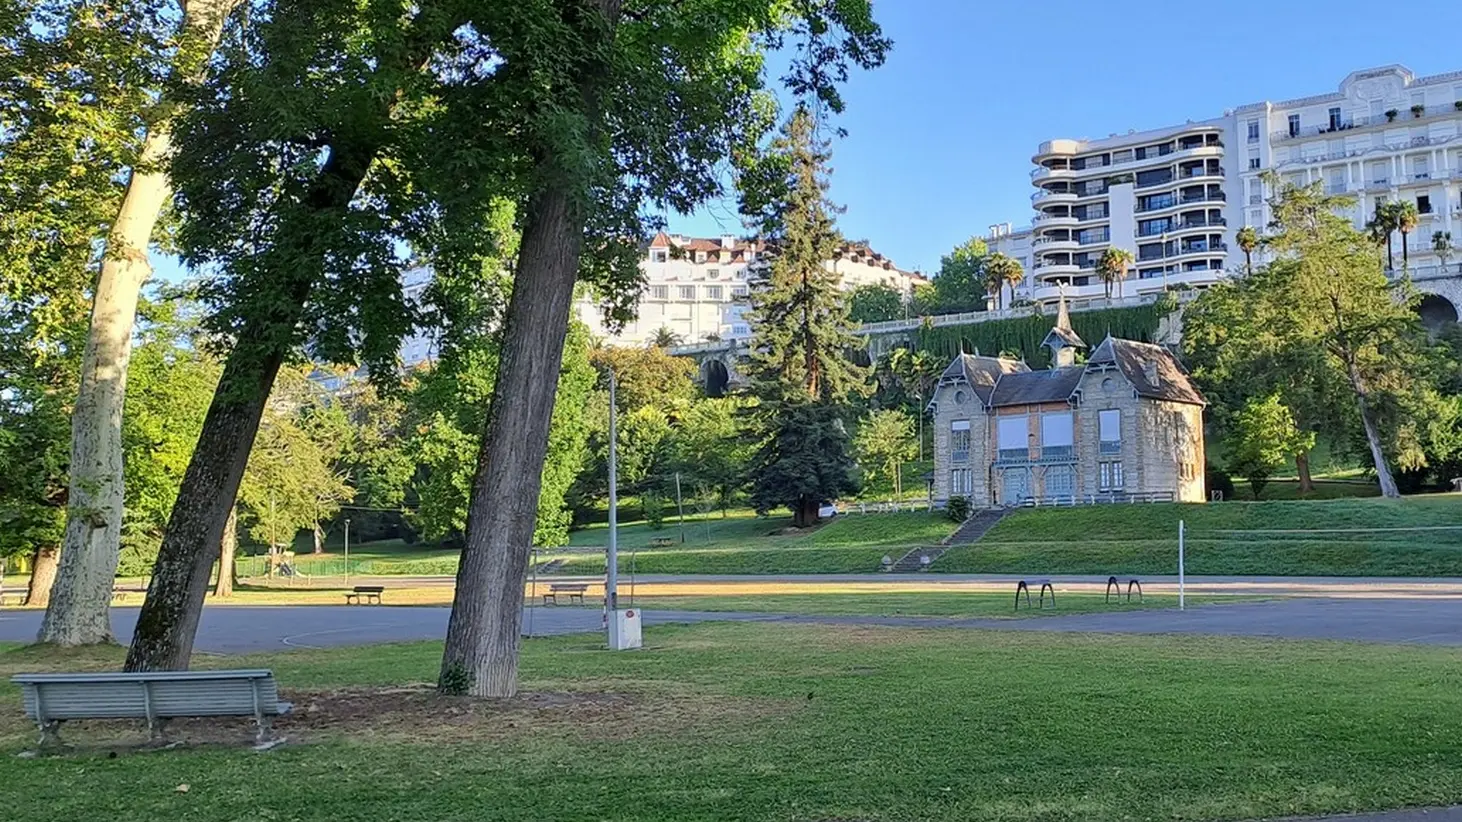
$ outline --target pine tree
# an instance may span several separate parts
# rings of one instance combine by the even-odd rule
[[[848,397],[867,392],[868,371],[850,360],[847,353],[862,344],[853,331],[837,275],[825,266],[841,242],[833,218],[836,208],[826,199],[828,148],[816,138],[814,117],[801,107],[793,115],[764,163],[775,172],[760,176],[772,186],[769,192],[746,192],[748,202],[767,202],[761,221],[769,237],[769,262],[758,272],[750,316],[755,336],[748,371],[760,403],[756,410],[763,439],[751,469],[752,503],[762,513],[783,505],[792,510],[797,528],[816,524],[821,503],[859,488],[846,425]]]

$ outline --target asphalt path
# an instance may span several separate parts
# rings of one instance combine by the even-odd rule
[[[1216,604],[1182,610],[1166,609],[1063,615],[1058,612],[1020,619],[854,616],[821,616],[760,613],[650,610],[643,613],[645,626],[712,621],[754,621],[787,623],[1125,634],[1216,635],[1462,646],[1462,598],[1368,598],[1354,599],[1309,597],[1271,601]],[[199,651],[224,654],[438,639],[445,635],[448,607],[345,606],[223,606],[204,609],[196,646]],[[602,630],[602,612],[596,607],[533,607],[524,613],[524,630],[533,635],[588,633]],[[0,611],[0,641],[33,641],[42,616],[39,611]],[[120,641],[127,641],[136,622],[137,608],[113,608],[113,625]]]

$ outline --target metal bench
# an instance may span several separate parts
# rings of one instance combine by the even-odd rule
[[[270,670],[227,670],[219,671],[171,671],[138,673],[16,674],[11,680],[22,688],[24,712],[39,726],[41,747],[59,743],[59,727],[62,721],[80,719],[144,719],[152,741],[160,737],[166,720],[184,717],[252,716],[256,724],[256,742],[262,745],[268,742],[273,718],[291,712],[292,705],[279,699],[277,684]]]
[[[1015,597],[1015,611],[1020,609],[1021,594],[1024,593],[1027,608],[1031,607],[1029,592],[1029,587],[1037,585],[1039,593],[1039,609],[1044,609],[1046,593],[1049,589],[1051,601],[1051,607],[1055,609],[1056,599],[1053,585],[1049,578],[1040,578],[1036,579],[1022,579],[1017,582]]]
[[[381,597],[384,591],[384,586],[354,586],[351,592],[345,593],[346,604],[370,604],[373,600],[376,605],[382,604]]]
[[[1115,589],[1118,596],[1118,601],[1122,602],[1122,582],[1126,582],[1126,602],[1130,603],[1133,589],[1135,587],[1141,603],[1143,598],[1141,584],[1139,578],[1110,576],[1107,582],[1104,601],[1109,603],[1111,595]]]
[[[550,586],[549,592],[543,594],[544,605],[558,605],[557,596],[564,593],[568,598],[571,605],[576,598],[582,605],[588,585],[584,584],[557,583]]]

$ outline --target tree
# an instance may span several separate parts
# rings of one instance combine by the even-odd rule
[[[1245,256],[1245,273],[1252,273],[1253,269],[1252,262],[1252,254],[1260,246],[1260,238],[1255,228],[1245,225],[1236,232],[1236,243]]]
[[[1131,252],[1125,249],[1114,247],[1109,247],[1103,253],[1099,259],[1096,267],[1098,275],[1105,287],[1106,297],[1110,301],[1114,284],[1116,284],[1119,297],[1129,267],[1132,263],[1134,258]]]
[[[612,368],[616,377],[617,401],[621,412],[625,413],[644,406],[652,406],[665,410],[678,403],[688,403],[697,393],[694,381],[697,371],[695,361],[688,358],[671,356],[661,347],[637,348],[618,346],[598,346],[589,353],[590,362],[599,370],[601,386],[607,388],[607,372]]]
[[[774,183],[779,199],[753,194],[745,200],[769,204],[760,216],[776,251],[752,292],[751,322],[754,338],[748,371],[760,403],[757,410],[762,442],[751,467],[752,505],[762,513],[784,505],[793,512],[794,526],[804,528],[818,523],[821,504],[858,488],[844,420],[848,396],[865,391],[866,371],[849,360],[847,352],[858,347],[835,276],[822,266],[840,242],[826,194],[827,147],[815,137],[813,116],[801,107],[789,119],[782,137],[773,142],[768,161],[785,174]]]
[[[860,285],[854,288],[849,297],[849,317],[853,322],[862,324],[888,321],[902,318],[905,306],[903,296],[897,289],[882,283]]]
[[[706,398],[693,403],[682,414],[672,438],[670,467],[681,476],[683,483],[692,487],[708,489],[719,504],[724,516],[736,494],[746,483],[748,469],[755,447],[744,422],[750,411],[748,399],[734,398]]]
[[[1307,452],[1314,447],[1314,432],[1302,432],[1297,427],[1293,416],[1275,393],[1262,398],[1251,398],[1238,413],[1229,440],[1229,466],[1232,472],[1244,477],[1250,482],[1256,501],[1260,496],[1269,477],[1293,455]]]
[[[917,284],[913,287],[910,297],[910,313],[917,316],[927,316],[938,312],[939,295],[936,287],[933,283],[926,282]]]
[[[984,266],[988,252],[986,244],[979,237],[972,237],[941,258],[939,271],[933,279],[935,309],[940,313],[959,313],[984,310],[985,306],[986,283],[984,273]]]
[[[1003,307],[1003,294],[1006,287],[1013,288],[1023,280],[1024,272],[1019,262],[1013,258],[998,252],[989,257],[985,264],[986,285],[995,295],[997,308]]]
[[[55,588],[39,634],[40,641],[71,645],[112,642],[109,612],[122,535],[125,499],[122,420],[134,319],[143,286],[151,272],[146,253],[170,190],[164,164],[170,152],[171,126],[179,107],[177,96],[164,89],[145,118],[146,130],[119,207],[107,233],[99,273],[93,290],[90,328],[82,360],[77,401],[72,412],[70,474],[66,529]],[[196,83],[220,36],[225,18],[237,0],[191,0],[183,3],[177,41],[168,72],[174,84]],[[137,89],[144,97],[151,89]]]
[[[860,424],[854,442],[854,447],[865,476],[887,478],[893,483],[895,498],[902,498],[901,464],[916,457],[915,420],[900,409],[870,411]]]
[[[666,326],[662,326],[656,330],[649,342],[649,346],[658,349],[666,349],[684,344],[681,336]]]
[[[1410,232],[1416,229],[1420,221],[1420,216],[1416,204],[1408,200],[1395,204],[1394,216],[1395,226],[1402,236],[1403,258],[1403,269],[1409,270],[1409,244],[1408,239]]]
[[[1387,437],[1403,430],[1394,425],[1388,433],[1380,427],[1380,411],[1387,406],[1404,406],[1403,398],[1420,392],[1431,375],[1424,365],[1426,345],[1416,314],[1409,308],[1414,296],[1404,291],[1400,297],[1365,249],[1366,238],[1335,212],[1353,205],[1352,198],[1324,196],[1317,187],[1301,188],[1286,186],[1274,204],[1276,231],[1269,244],[1281,257],[1270,265],[1274,316],[1278,334],[1319,346],[1349,388],[1384,497],[1400,496],[1389,463]]]
[[[1442,231],[1435,231],[1432,236],[1432,247],[1434,252],[1439,258],[1442,270],[1444,271],[1449,260],[1454,254],[1452,243],[1452,237],[1450,232]]]
[[[1385,245],[1387,252],[1387,270],[1394,270],[1394,260],[1392,244],[1392,237],[1398,226],[1398,202],[1382,203],[1378,206],[1367,224],[1367,230],[1369,239],[1377,245]]]

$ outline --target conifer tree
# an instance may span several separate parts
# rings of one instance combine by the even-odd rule
[[[841,243],[833,218],[836,208],[826,199],[828,147],[815,136],[816,121],[806,108],[797,109],[754,177],[767,188],[748,187],[743,195],[768,236],[769,253],[753,290],[751,320],[755,336],[749,368],[753,389],[760,399],[756,412],[763,439],[751,469],[752,503],[760,512],[786,505],[793,513],[796,527],[816,525],[820,504],[859,488],[846,423],[848,397],[867,392],[868,370],[852,362],[847,354],[862,344],[853,331],[837,275],[825,265]]]

